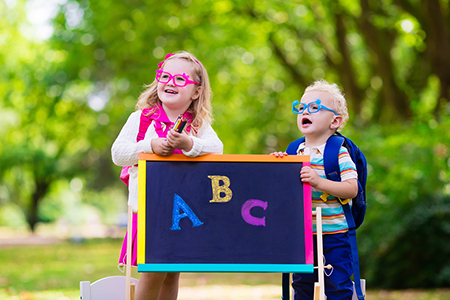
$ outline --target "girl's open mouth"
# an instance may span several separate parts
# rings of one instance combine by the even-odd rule
[[[164,91],[165,93],[174,94],[178,94],[178,92],[170,89],[165,89]]]

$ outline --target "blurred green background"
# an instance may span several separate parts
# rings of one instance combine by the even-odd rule
[[[354,140],[366,155],[369,165],[367,218],[358,232],[362,276],[375,288],[433,288],[450,286],[450,106],[450,21],[448,0],[308,0],[300,1],[264,0],[165,0],[80,1],[66,0],[0,0],[0,227],[14,232],[45,231],[74,239],[85,237],[85,233],[111,236],[126,223],[126,187],[119,179],[120,168],[112,164],[110,152],[111,145],[131,112],[144,85],[153,82],[157,65],[167,53],[183,49],[192,52],[207,67],[213,91],[214,128],[223,142],[225,154],[258,154],[285,150],[289,142],[301,136],[290,108],[292,101],[300,98],[305,88],[315,80],[323,78],[342,87],[349,105],[350,121],[342,132]]]

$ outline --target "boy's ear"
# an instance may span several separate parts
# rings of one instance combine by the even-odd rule
[[[342,116],[335,116],[331,124],[330,123],[330,128],[336,130],[342,125],[343,120]]]

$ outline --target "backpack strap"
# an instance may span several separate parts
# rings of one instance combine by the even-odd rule
[[[148,116],[150,109],[144,109],[141,114],[140,118],[140,122],[139,131],[136,140],[138,142],[144,139],[148,128],[152,121],[152,119]]]
[[[339,151],[341,146],[344,145],[345,139],[339,132],[337,135],[332,135],[327,141],[324,152],[324,167],[327,178],[334,181],[341,181],[339,163]],[[352,265],[355,287],[358,299],[363,300],[365,299],[361,289],[360,277],[359,258],[357,246],[356,233],[356,227],[352,212],[349,204],[347,203],[342,205],[349,229],[348,233],[352,256]]]
[[[152,121],[147,115],[149,111],[149,109],[144,109],[141,114],[140,119],[139,130],[136,139],[137,142],[144,139],[145,135],[146,132],[148,128]],[[129,184],[129,175],[128,170],[133,166],[124,166],[121,171],[120,178],[128,187]]]
[[[360,273],[359,260],[359,256],[357,246],[355,223],[352,214],[349,204],[345,204],[343,207],[344,211],[349,227],[354,227],[349,229],[348,233],[349,237],[349,240],[351,248],[352,258],[352,265],[355,287],[356,293],[359,300],[364,300],[365,298],[362,292]]]
[[[334,181],[341,181],[339,163],[338,157],[340,148],[344,142],[344,137],[336,135],[332,135],[327,141],[324,151],[323,158],[324,156],[324,165],[325,173],[328,179]]]
[[[302,137],[290,143],[286,151],[287,154],[290,155],[297,155],[297,150],[300,144],[304,142],[305,142],[305,137]]]

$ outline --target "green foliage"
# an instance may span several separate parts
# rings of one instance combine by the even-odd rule
[[[122,240],[93,240],[82,243],[65,243],[54,245],[7,248],[1,248],[1,253],[0,260],[3,265],[8,271],[0,276],[0,288],[8,288],[18,294],[21,290],[33,291],[39,291],[56,289],[67,290],[79,285],[79,281],[85,280],[94,281],[100,278],[108,276],[119,276],[123,274],[118,271],[116,263],[117,262]]]
[[[450,265],[445,262],[450,253],[450,249],[445,242],[450,236],[449,218],[450,208],[450,143],[449,118],[445,116],[445,120],[441,123],[417,121],[411,124],[400,126],[374,126],[360,133],[352,132],[366,156],[369,164],[368,191],[368,208],[365,222],[358,231],[358,236],[362,273],[372,284],[386,288],[404,288],[416,286],[434,287],[439,286],[449,286],[448,273]]]
[[[448,225],[445,221],[450,192],[449,155],[449,114],[450,30],[448,1],[391,1],[308,0],[302,1],[248,0],[170,0],[156,4],[150,0],[98,1],[72,0],[59,2],[52,24],[54,31],[50,38],[41,40],[35,36],[32,11],[28,6],[32,1],[0,1],[0,139],[0,223],[22,227],[24,216],[32,230],[40,222],[52,222],[59,218],[74,222],[83,222],[87,213],[101,216],[106,224],[114,224],[114,215],[125,207],[126,189],[117,177],[121,169],[110,162],[110,147],[131,112],[144,85],[153,82],[157,65],[167,53],[183,49],[194,53],[208,69],[213,91],[214,127],[225,146],[224,153],[259,154],[285,149],[288,143],[299,136],[295,118],[290,109],[292,101],[300,98],[305,87],[315,80],[324,78],[343,87],[350,110],[350,122],[344,132],[356,140],[367,155],[371,170],[368,185],[369,206],[367,219],[359,232],[363,270],[372,285],[411,287],[424,284],[427,280],[403,279],[402,274],[413,273],[405,259],[419,261],[421,257],[438,257],[435,251],[447,250],[431,232],[446,237]],[[448,286],[448,266],[425,260],[417,263],[426,275],[439,273],[436,286]],[[437,242],[430,245],[419,242],[424,237]],[[11,222],[11,215],[17,216],[18,220]]]
[[[112,167],[110,163],[102,165],[106,159],[100,159],[100,150],[106,151],[111,140],[106,138],[102,128],[108,116],[92,109],[85,100],[94,87],[91,82],[81,80],[69,81],[69,70],[65,70],[65,63],[69,55],[65,49],[52,49],[49,44],[35,41],[16,31],[24,21],[18,17],[24,8],[18,5],[13,9],[9,9],[1,2],[2,11],[1,25],[10,38],[6,48],[2,48],[1,56],[4,63],[0,71],[0,90],[2,97],[0,108],[3,121],[0,130],[3,136],[0,146],[0,174],[4,191],[0,197],[0,202],[13,202],[23,210],[32,230],[39,221],[49,221],[54,219],[59,210],[53,209],[53,217],[48,220],[49,210],[38,212],[40,201],[61,181],[71,180],[79,174],[83,174],[97,162],[97,167],[102,167],[102,176],[89,171],[92,179],[101,178],[107,180],[106,174],[112,174]],[[98,180],[98,187],[104,186],[109,184]],[[8,12],[12,13],[6,17]]]

